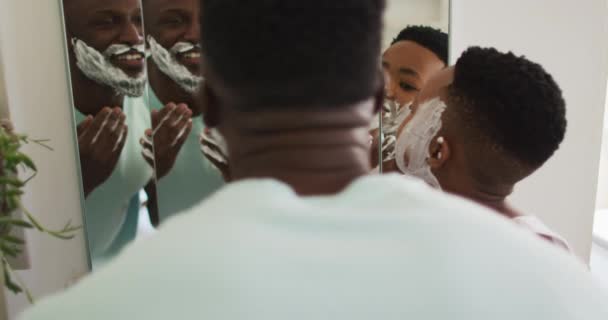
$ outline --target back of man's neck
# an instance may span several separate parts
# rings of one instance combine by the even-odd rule
[[[521,215],[513,210],[507,203],[507,198],[512,192],[512,188],[504,187],[506,188],[478,188],[470,191],[466,197],[478,203],[495,211],[501,215],[507,218],[512,219]]]
[[[355,180],[371,171],[368,130],[373,114],[373,103],[364,103],[350,108],[329,109],[307,112],[273,111],[250,113],[235,113],[228,115],[235,126],[224,133],[230,146],[230,168],[232,177],[236,180],[252,178],[267,178],[276,179],[290,185],[299,195],[330,195],[340,192]]]
[[[359,177],[368,174],[371,169],[366,150],[355,145],[349,146],[346,142],[343,146],[319,147],[296,147],[292,149],[279,148],[275,149],[271,147],[265,151],[258,152],[240,158],[231,164],[231,173],[235,180],[254,178],[267,178],[279,180],[291,186],[298,194],[307,196],[312,195],[321,195],[338,193]]]

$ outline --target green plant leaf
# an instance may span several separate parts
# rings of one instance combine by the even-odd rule
[[[25,244],[24,240],[18,238],[10,235],[4,235],[0,237],[0,239],[10,243],[21,245]]]
[[[0,245],[0,249],[1,249],[3,254],[15,258],[17,258],[19,254],[23,251],[16,247],[12,247],[4,243],[3,243],[1,244]]]
[[[37,171],[37,168],[32,159],[26,155],[22,153],[21,152],[18,156],[18,160],[25,165],[25,166],[34,171]]]
[[[10,291],[17,295],[23,292],[23,290],[19,285],[14,283],[10,275],[10,271],[9,270],[10,266],[3,257],[3,271],[4,275],[5,285]]]
[[[4,200],[6,200],[7,210],[8,208],[7,213],[9,213],[18,208],[19,201],[18,200],[16,197],[8,197]]]
[[[0,184],[5,185],[9,185],[14,187],[21,188],[25,186],[24,182],[17,178],[11,177],[0,177]]]
[[[5,224],[18,227],[26,228],[30,229],[35,227],[30,223],[26,221],[9,217],[0,217],[0,225]]]
[[[11,197],[20,196],[24,194],[24,193],[22,190],[18,189],[10,189],[8,190],[0,191],[0,195]]]

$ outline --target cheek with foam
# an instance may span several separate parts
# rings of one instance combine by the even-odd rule
[[[98,83],[109,87],[113,89],[120,95],[126,95],[132,97],[139,97],[143,95],[147,79],[146,73],[142,72],[138,77],[130,77],[122,70],[116,67],[100,52],[89,46],[81,40],[74,38],[72,41],[74,48],[74,52],[76,59],[76,64],[82,73],[90,79]]]
[[[396,154],[395,149],[395,144],[397,140],[397,132],[399,127],[411,113],[411,103],[404,105],[400,105],[394,101],[386,101],[384,107],[385,110],[383,118],[382,131],[382,146],[383,162],[389,161],[395,159]]]
[[[442,126],[442,122],[441,117],[446,108],[445,103],[438,98],[436,98],[421,105],[410,121],[403,129],[397,140],[396,147],[396,158],[398,167],[403,173],[412,175],[422,179],[433,187],[440,188],[440,184],[432,172],[428,162],[430,155],[429,151],[431,143],[434,138],[439,132]]]
[[[152,37],[150,36],[147,38],[150,48],[149,54],[154,62],[158,69],[175,82],[185,91],[191,94],[193,94],[197,92],[203,80],[203,77],[195,75],[183,65],[179,63],[175,57],[175,54],[166,49],[161,45]],[[178,52],[191,50],[195,48],[195,45],[185,46],[185,44],[178,43],[172,50]]]

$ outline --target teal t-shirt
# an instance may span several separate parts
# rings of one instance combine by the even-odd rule
[[[189,209],[209,196],[224,185],[224,180],[220,173],[207,159],[201,151],[200,141],[200,136],[205,128],[203,121],[202,116],[193,118],[193,128],[188,138],[182,147],[177,157],[175,164],[169,173],[164,177],[157,181],[157,195],[160,221],[162,222],[171,216],[182,211]],[[148,105],[152,111],[161,109],[165,106],[158,98],[150,87],[148,97],[149,100]]]
[[[139,141],[147,129],[151,127],[151,119],[149,111],[142,97],[136,98],[125,97],[123,105],[123,109],[128,127],[128,136],[115,169],[109,179],[89,194],[85,201],[86,228],[91,258],[94,266],[110,258],[135,237],[139,207],[138,193],[153,177],[153,170],[144,159],[141,153],[142,149]],[[86,116],[75,110],[76,120],[78,124],[82,122]],[[128,215],[135,215],[129,220]]]

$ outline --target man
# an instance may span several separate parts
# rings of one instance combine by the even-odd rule
[[[203,91],[206,124],[218,127],[228,145],[234,182],[189,212],[171,220],[152,238],[128,249],[110,265],[66,294],[39,304],[21,319],[276,319],[603,319],[608,315],[606,300],[594,285],[584,268],[570,257],[472,203],[441,194],[419,182],[396,176],[364,176],[370,170],[368,127],[384,96],[378,70],[384,1],[270,0],[266,1],[204,0],[202,9],[205,82]]]
[[[429,79],[448,65],[448,35],[440,30],[425,26],[409,26],[401,31],[393,41],[390,47],[383,53],[382,64],[385,75],[386,97],[383,121],[383,161],[387,162],[383,165],[383,171],[394,169],[391,165],[395,157],[394,147],[396,139],[396,130],[409,112],[409,107]],[[376,137],[372,150],[372,166],[376,166],[378,162],[378,141]],[[377,131],[373,131],[371,136],[378,137]]]
[[[224,183],[221,175],[203,155],[200,151],[199,137],[204,130],[202,110],[195,96],[203,80],[200,63],[201,59],[200,30],[200,0],[143,0],[145,28],[151,56],[148,60],[148,65],[150,89],[148,99],[148,105],[152,110],[153,122],[158,123],[173,102],[180,103],[189,111],[190,126],[186,129],[176,125],[173,130],[185,140],[183,145],[173,144],[171,140],[163,140],[160,134],[155,135],[154,143],[155,159],[158,180],[155,185],[149,186],[149,194],[157,196],[157,200],[149,203],[159,205],[149,207],[153,221],[157,224],[168,217],[191,207],[199,202],[221,187]],[[163,125],[158,130],[162,130],[168,125]]]
[[[536,218],[522,215],[507,204],[507,198],[513,191],[516,184],[540,168],[557,150],[564,138],[567,124],[565,103],[560,89],[551,76],[540,65],[511,53],[503,54],[494,49],[471,48],[461,56],[455,66],[442,71],[428,83],[412,106],[414,113],[401,124],[396,145],[397,155],[396,163],[400,171],[420,177],[432,186],[457,195],[463,196],[495,210],[505,216],[523,224],[545,238],[563,247],[569,248],[565,241]]]
[[[153,176],[153,170],[144,160],[139,142],[151,120],[142,97],[146,86],[145,55],[140,2],[136,0],[63,0],[75,112],[78,125],[78,141],[86,206],[87,233],[94,264],[113,253],[111,247],[123,247],[114,243],[124,227],[131,206],[137,215],[137,204],[131,205],[131,200]]]

